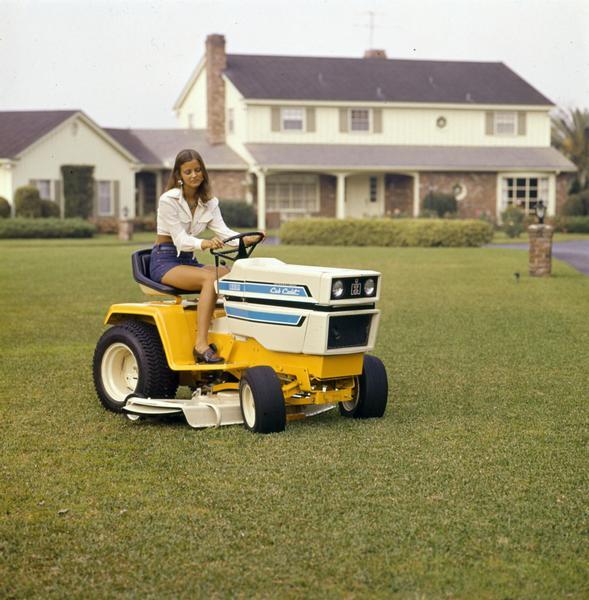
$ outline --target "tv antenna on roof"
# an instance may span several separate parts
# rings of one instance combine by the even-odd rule
[[[382,16],[385,14],[370,10],[361,14],[368,15],[368,25],[362,25],[359,27],[368,28],[369,32],[369,42],[368,49],[374,49],[374,32],[376,28],[378,28],[375,21],[377,16]]]

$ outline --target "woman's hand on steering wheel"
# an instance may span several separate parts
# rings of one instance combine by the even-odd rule
[[[210,250],[223,248],[224,244],[224,242],[220,239],[216,237],[213,238],[208,240],[203,240],[201,244],[201,249],[203,250],[212,249]]]
[[[254,231],[235,235],[223,241],[224,244],[237,239],[239,243],[237,247],[233,246],[229,249],[221,250],[210,247],[212,255],[223,257],[233,261],[249,257],[255,248],[265,237],[265,233],[260,231]],[[246,244],[248,247],[246,250]]]

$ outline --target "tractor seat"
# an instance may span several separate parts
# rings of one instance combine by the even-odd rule
[[[132,265],[133,277],[139,284],[143,292],[148,295],[161,296],[159,295],[173,296],[186,295],[184,294],[198,295],[197,291],[191,291],[178,289],[155,281],[149,278],[149,272],[151,249],[144,249],[132,253]]]

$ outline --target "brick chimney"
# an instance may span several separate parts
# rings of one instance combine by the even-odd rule
[[[364,58],[369,59],[387,59],[386,51],[382,49],[368,49],[370,50],[366,50],[364,54]]]
[[[207,35],[206,44],[207,97],[207,137],[210,144],[221,144],[225,142],[225,86],[222,76],[226,66],[225,39],[223,35],[217,34]]]

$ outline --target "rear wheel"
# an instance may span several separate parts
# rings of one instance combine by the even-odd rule
[[[381,360],[374,356],[368,355],[364,355],[362,374],[356,378],[353,399],[339,404],[340,414],[346,417],[357,418],[377,418],[383,416],[386,408],[388,396],[388,384],[385,367]]]
[[[146,397],[163,398],[174,398],[178,387],[178,374],[169,368],[157,329],[151,324],[136,320],[130,320],[112,327],[103,334],[96,347],[93,362],[94,384],[101,403],[106,408],[115,412],[121,412],[129,394],[140,394]]]
[[[260,366],[247,369],[241,378],[239,392],[241,409],[245,427],[252,432],[261,433],[272,433],[284,431],[286,423],[286,411],[281,383],[273,369],[267,366]]]

